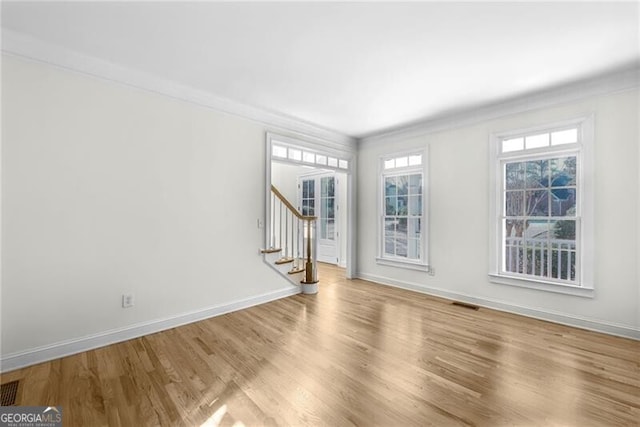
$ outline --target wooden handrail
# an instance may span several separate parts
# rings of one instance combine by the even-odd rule
[[[317,269],[315,265],[317,261],[317,247],[318,243],[316,222],[319,217],[315,216],[304,215],[273,185],[271,185],[272,198],[271,208],[272,212],[270,229],[272,237],[271,241],[273,252],[283,251],[281,258],[275,264],[294,263],[289,274],[304,272],[305,276],[301,283],[312,287],[303,288],[303,293],[316,293],[318,289],[311,286],[317,283]],[[288,245],[289,241],[288,234],[289,224],[291,224],[291,252]],[[301,258],[300,249],[304,244],[305,239],[303,235],[306,230],[306,249],[303,249],[303,255]],[[276,196],[279,200],[279,215],[276,215]],[[279,228],[279,238],[276,239],[276,224]],[[304,268],[300,268],[298,261],[304,261]],[[283,227],[284,229],[284,247],[283,244]],[[313,241],[315,248],[311,249]],[[286,208],[283,216],[283,207]],[[304,225],[299,221],[306,222]],[[294,252],[297,247],[297,254]],[[298,221],[293,220],[298,217]],[[280,246],[276,247],[276,243]]]
[[[313,221],[318,218],[315,216],[306,216],[301,214],[286,198],[274,185],[271,185],[271,190],[278,198],[294,215],[300,219],[308,221]]]

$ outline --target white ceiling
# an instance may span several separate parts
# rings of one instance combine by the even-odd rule
[[[2,3],[2,26],[82,53],[155,75],[232,100],[289,115],[352,136],[359,137],[415,121],[497,101],[633,65],[639,61],[639,3],[533,3],[529,2],[475,3],[430,2],[426,3],[336,3],[90,2]]]

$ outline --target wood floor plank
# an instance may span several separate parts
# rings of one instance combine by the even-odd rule
[[[343,269],[323,264],[320,268],[320,292],[316,295],[298,295],[159,333],[3,374],[2,383],[20,378],[19,405],[62,405],[66,426],[411,426],[443,426],[464,425],[487,426],[640,426],[640,342],[587,331],[483,308],[477,311],[451,305],[450,301],[358,280],[345,280]]]

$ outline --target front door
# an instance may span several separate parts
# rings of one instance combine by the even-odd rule
[[[300,177],[300,209],[303,215],[312,215],[317,217],[318,252],[317,257],[318,261],[334,264],[338,264],[337,239],[338,230],[336,219],[337,204],[336,183],[334,173],[319,175]]]

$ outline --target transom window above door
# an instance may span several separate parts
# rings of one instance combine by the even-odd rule
[[[341,170],[348,170],[350,166],[349,160],[338,156],[335,156],[319,153],[309,149],[289,146],[283,143],[279,143],[278,141],[272,141],[272,157],[276,159],[286,160],[290,162],[311,165],[324,168],[329,168]]]

